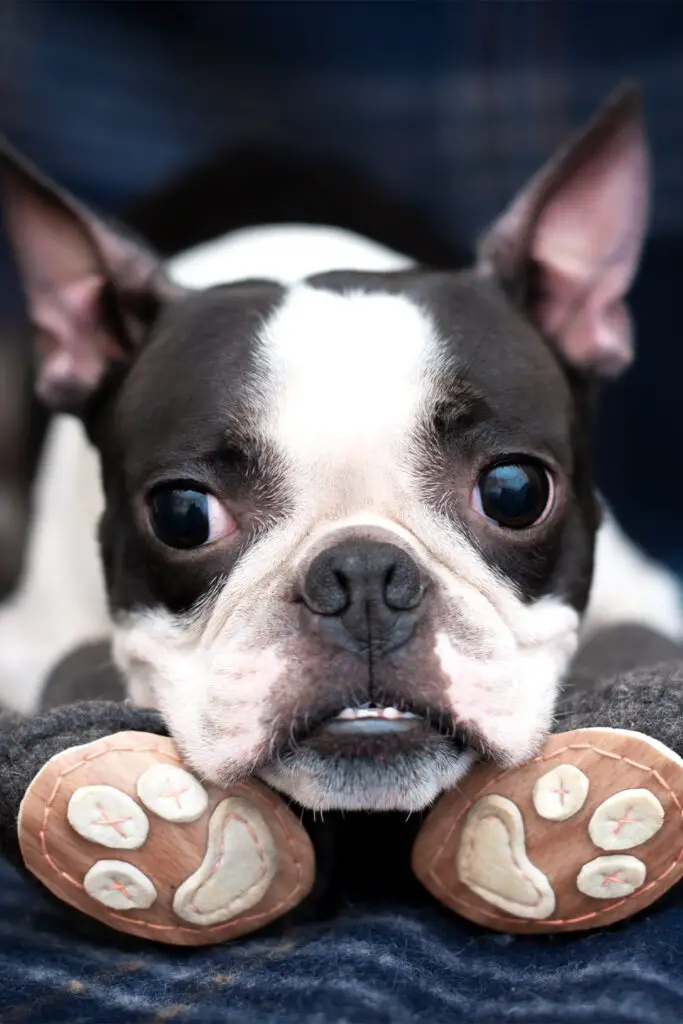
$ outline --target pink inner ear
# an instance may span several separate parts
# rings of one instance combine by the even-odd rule
[[[628,311],[622,299],[630,282],[620,261],[611,267],[601,268],[595,281],[586,282],[541,264],[539,268],[539,286],[540,296],[534,309],[535,317],[542,331],[553,340],[566,360],[579,369],[591,370],[607,376],[616,375],[629,365],[633,357],[632,330]]]
[[[38,390],[42,397],[49,402],[58,401],[65,396],[77,398],[91,392],[101,381],[110,360],[120,355],[118,348],[103,328],[99,309],[105,279],[99,274],[91,273],[69,283],[36,287],[33,293],[32,317],[39,331],[43,357],[38,380]]]
[[[56,407],[75,404],[96,390],[112,361],[125,359],[134,343],[140,341],[146,328],[136,303],[130,301],[131,295],[148,295],[152,300],[172,299],[183,293],[168,282],[155,254],[113,230],[18,159],[0,159],[7,200],[7,223],[22,276],[30,317],[39,334],[40,355],[37,388],[44,400]],[[111,281],[125,342],[113,330],[102,301],[104,286]]]
[[[632,341],[629,317],[623,303],[637,268],[645,228],[648,199],[647,160],[642,138],[640,134],[625,130],[559,186],[555,195],[541,212],[532,237],[530,256],[538,268],[541,297],[535,311],[540,327],[555,343],[565,358],[578,367],[611,374],[623,369],[632,359]]]

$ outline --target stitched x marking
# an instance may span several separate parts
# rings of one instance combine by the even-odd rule
[[[570,795],[569,791],[565,789],[561,780],[559,787],[552,790],[553,793],[558,794],[561,806],[564,807],[565,797]]]
[[[635,824],[639,823],[640,819],[632,818],[628,816],[633,808],[630,805],[627,809],[624,817],[619,819],[610,819],[615,825],[613,833],[616,837],[620,832],[623,826],[627,824]]]
[[[126,896],[131,902],[134,902],[133,898],[127,889],[125,885],[118,880],[114,879],[111,888],[110,886],[110,891],[115,892],[115,891],[120,892]]]
[[[188,787],[182,787],[184,788],[170,789],[159,794],[161,798],[175,799],[176,805],[180,810],[181,806],[181,796],[188,791]],[[167,779],[167,784],[170,785],[170,784]]]
[[[121,838],[127,838],[127,834],[124,827],[126,823],[130,821],[130,817],[115,819],[108,818],[104,810],[100,804],[96,806],[101,815],[101,818],[93,821],[93,825],[112,828]]]
[[[619,884],[623,884],[624,881],[625,880],[618,875],[612,875],[608,874],[603,876],[603,880],[602,884],[603,886],[607,885],[612,882]]]

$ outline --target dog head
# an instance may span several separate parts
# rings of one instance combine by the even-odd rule
[[[200,774],[224,785],[253,772],[310,808],[420,809],[457,781],[480,753],[514,764],[532,754],[550,727],[557,690],[575,648],[580,617],[588,596],[599,509],[589,477],[588,401],[596,378],[620,371],[631,359],[629,322],[623,302],[637,265],[646,222],[648,163],[638,97],[628,89],[611,100],[580,135],[536,176],[483,238],[476,266],[465,272],[330,273],[289,286],[254,279],[191,292],[176,285],[148,248],[84,208],[10,151],[3,155],[7,218],[39,342],[38,389],[51,407],[80,414],[101,457],[105,502],[100,537],[118,658],[134,701],[159,707],[183,753]]]

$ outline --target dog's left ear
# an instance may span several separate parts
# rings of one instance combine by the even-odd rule
[[[495,274],[511,297],[520,304],[565,361],[581,371],[609,376],[618,374],[632,359],[631,325],[624,301],[638,265],[647,225],[649,201],[649,158],[638,89],[630,84],[616,91],[582,132],[533,178],[480,242],[479,267],[482,272]]]
[[[56,409],[78,410],[97,392],[112,365],[125,362],[140,343],[162,304],[180,298],[184,292],[169,280],[155,254],[122,231],[105,222],[47,178],[10,147],[0,141],[0,181],[5,202],[5,217],[24,287],[30,319],[39,332],[37,390],[46,403]]]

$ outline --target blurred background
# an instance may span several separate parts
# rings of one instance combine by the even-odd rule
[[[644,547],[683,574],[683,556],[679,512],[683,504],[683,471],[679,471],[683,404],[683,34],[682,0],[459,0],[448,2],[373,0],[141,1],[0,0],[0,129],[49,174],[95,208],[127,220],[167,255],[237,227],[272,222],[323,222],[355,230],[436,266],[456,266],[469,258],[478,235],[558,144],[625,77],[641,80],[656,168],[653,219],[643,267],[632,298],[638,331],[639,358],[635,370],[605,392],[597,439],[599,480],[626,528]],[[30,396],[30,354],[18,285],[4,235],[0,239],[0,594],[10,591],[20,569],[34,469],[46,420]]]

